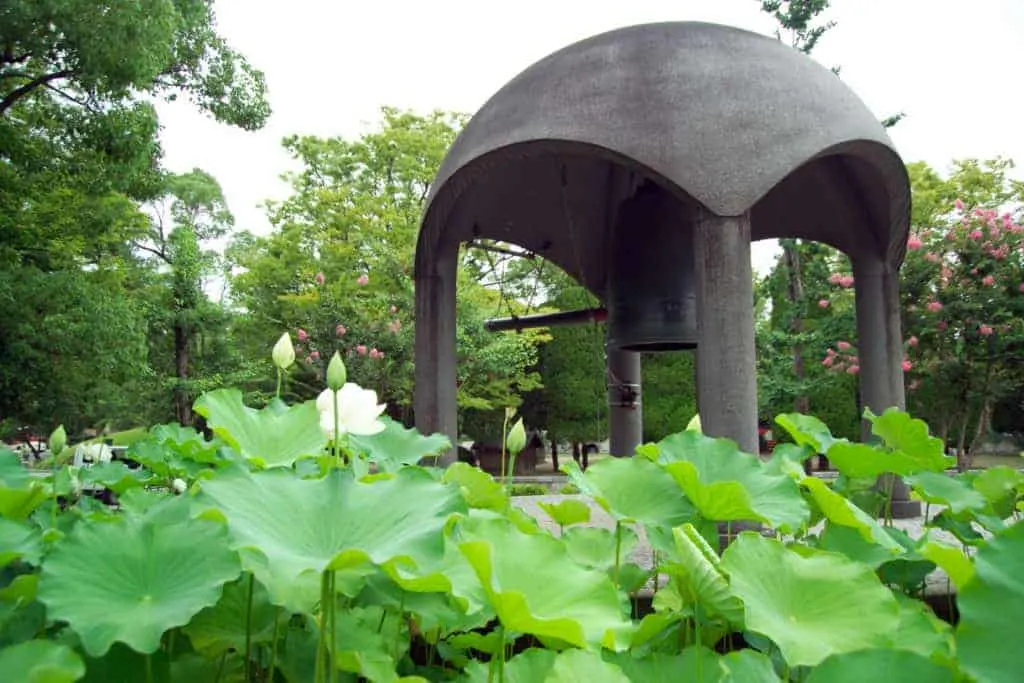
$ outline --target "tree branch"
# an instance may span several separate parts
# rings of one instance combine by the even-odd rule
[[[165,262],[170,263],[168,258],[162,249],[157,249],[138,242],[133,242],[134,246],[139,249],[143,250],[155,255]]]
[[[52,81],[70,76],[73,72],[69,69],[62,70],[42,75],[26,83],[7,94],[0,102],[0,115],[3,114],[20,99],[28,94],[33,90],[39,87],[44,86]]]

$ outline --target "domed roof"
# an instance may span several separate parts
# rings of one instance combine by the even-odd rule
[[[877,118],[833,72],[771,37],[709,23],[675,22],[634,26],[609,32],[575,43],[535,63],[505,85],[473,117],[452,146],[430,190],[418,247],[417,269],[438,240],[483,237],[516,243],[549,257],[599,293],[603,276],[602,237],[616,202],[630,193],[642,177],[651,178],[683,201],[725,217],[751,211],[753,239],[790,236],[816,239],[853,254],[870,251],[897,265],[902,260],[909,221],[909,186],[904,166]]]

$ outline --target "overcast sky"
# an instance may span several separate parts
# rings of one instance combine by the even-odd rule
[[[339,0],[217,0],[219,32],[266,74],[273,115],[265,129],[251,134],[215,123],[183,102],[160,105],[166,166],[178,172],[200,167],[219,179],[239,227],[264,235],[270,228],[259,205],[264,199],[286,197],[287,187],[278,177],[290,167],[279,141],[286,135],[356,136],[374,125],[383,104],[425,112],[435,109],[473,112],[504,83],[537,60],[570,43],[604,31],[633,24],[672,20],[710,21],[770,34],[776,26],[759,8],[760,0],[527,0],[488,2],[462,0],[346,2]],[[1024,64],[1024,0],[833,0],[829,16],[838,23],[822,40],[814,56],[826,66],[842,66],[842,77],[880,118],[904,110],[908,117],[890,132],[905,161],[924,160],[944,170],[954,158],[1006,156],[1024,164],[1024,91],[1020,79]],[[761,271],[771,262],[771,246],[755,245],[754,266]]]

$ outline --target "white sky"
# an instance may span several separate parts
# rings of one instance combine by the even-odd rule
[[[278,177],[290,167],[279,141],[289,134],[356,136],[376,123],[380,106],[389,105],[425,112],[435,109],[474,112],[505,82],[537,60],[570,43],[604,31],[633,24],[671,20],[711,21],[765,33],[775,30],[771,19],[759,11],[760,0],[521,0],[503,3],[460,0],[348,2],[337,0],[217,0],[218,29],[228,41],[266,74],[274,114],[263,131],[248,133],[215,123],[183,102],[160,106],[166,166],[178,172],[200,166],[220,180],[239,227],[263,235],[271,229],[258,205],[266,199],[286,197],[288,188]],[[880,118],[902,110],[909,116],[890,132],[905,161],[924,160],[943,170],[954,158],[1006,156],[1024,165],[1024,97],[1019,78],[1024,62],[1024,0],[833,0],[829,16],[839,24],[823,38],[814,56],[826,66],[841,65],[843,78]],[[762,272],[772,261],[772,244],[755,245],[754,266]]]

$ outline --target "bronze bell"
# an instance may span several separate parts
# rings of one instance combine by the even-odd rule
[[[620,206],[608,244],[609,263],[606,292],[608,348],[633,351],[669,351],[696,348],[698,340],[696,282],[694,268],[694,209],[648,179],[642,183],[634,195],[625,200]]]

